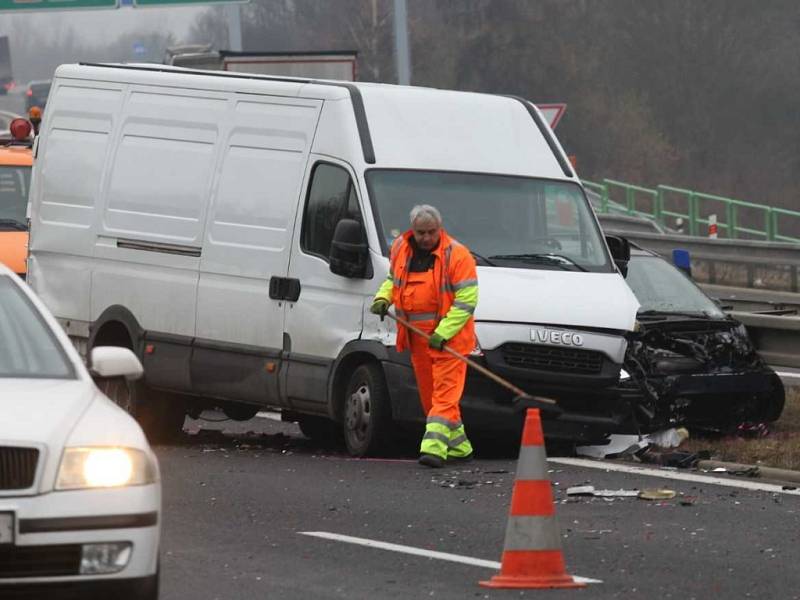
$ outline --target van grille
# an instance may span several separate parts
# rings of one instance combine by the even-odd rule
[[[583,374],[589,375],[600,374],[603,366],[603,354],[596,351],[577,349],[553,347],[541,345],[518,343],[507,343],[501,347],[502,355],[506,364],[511,367],[544,371]]]
[[[5,447],[0,447],[0,490],[7,490],[26,489],[32,487],[34,480],[39,453],[39,449],[22,447]]]
[[[23,546],[0,547],[0,579],[7,578],[40,577],[78,575],[80,566],[82,549],[78,543],[71,545]]]

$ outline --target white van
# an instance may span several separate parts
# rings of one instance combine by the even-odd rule
[[[411,206],[430,202],[442,211],[447,231],[476,253],[480,286],[475,357],[527,390],[557,397],[566,413],[546,425],[549,432],[587,435],[619,425],[631,412],[617,391],[628,331],[633,330],[638,303],[616,266],[578,179],[554,135],[533,105],[519,98],[389,85],[302,80],[157,66],[81,64],[58,68],[35,155],[28,280],[79,346],[120,345],[133,349],[145,365],[144,384],[112,387],[154,438],[179,430],[184,415],[217,405],[233,418],[248,419],[266,407],[278,408],[312,437],[330,433],[330,422],[341,423],[350,453],[361,455],[378,451],[393,423],[423,422],[409,358],[394,351],[394,328],[368,312],[371,300],[388,269],[387,251],[393,238],[407,229]],[[519,430],[521,415],[504,390],[481,376],[470,377],[463,402],[464,419],[469,429]],[[626,246],[618,240],[620,266],[624,263]]]

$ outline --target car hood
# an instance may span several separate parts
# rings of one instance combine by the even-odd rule
[[[639,303],[619,273],[591,273],[571,271],[490,267],[478,267],[479,299],[475,317],[476,321],[489,321],[544,324],[568,327],[586,327],[633,331]]]
[[[0,379],[0,443],[17,442],[26,442],[47,445],[54,448],[60,448],[65,440],[97,394],[96,388],[91,381],[76,380],[30,379]]]

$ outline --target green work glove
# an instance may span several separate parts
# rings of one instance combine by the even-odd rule
[[[442,350],[447,340],[437,333],[433,333],[429,340],[429,347],[438,350]]]
[[[370,308],[370,312],[374,314],[379,315],[382,321],[383,321],[390,305],[389,301],[383,298],[376,298],[373,302]]]

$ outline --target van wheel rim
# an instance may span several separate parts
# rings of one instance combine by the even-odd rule
[[[348,396],[345,416],[348,435],[353,441],[361,443],[366,439],[370,421],[371,409],[370,388],[365,384],[361,384]]]

